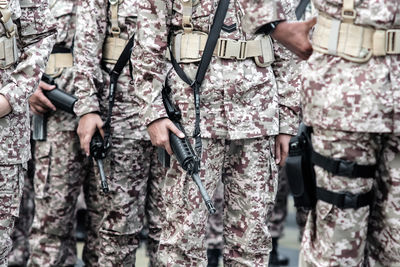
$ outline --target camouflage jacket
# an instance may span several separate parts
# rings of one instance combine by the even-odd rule
[[[111,34],[111,11],[107,0],[83,0],[81,9],[79,8],[77,16],[77,34],[75,40],[74,60],[75,65],[74,70],[74,82],[76,91],[75,95],[79,98],[74,108],[76,113],[80,116],[92,112],[100,112],[104,117],[107,113],[108,109],[108,100],[109,78],[108,71],[113,68],[113,64],[102,64],[102,57],[105,38]],[[126,65],[118,80],[116,91],[115,104],[113,108],[112,120],[113,134],[114,137],[126,137],[139,140],[148,139],[148,136],[145,127],[141,127],[138,118],[138,111],[139,107],[138,102],[133,92],[135,89],[131,80],[130,68]],[[137,0],[124,0],[119,4],[118,15],[118,24],[121,30],[120,37],[127,40],[134,35],[136,30],[137,10]]]
[[[35,89],[36,89],[46,64],[47,60],[55,41],[56,25],[48,6],[47,1],[35,0],[10,0],[9,3],[13,21],[17,26],[17,43],[20,53],[19,60],[16,64],[6,70],[0,69],[1,83],[0,94],[4,95],[12,106],[12,112],[0,119],[0,164],[18,164],[27,162],[30,157],[30,134],[29,111],[28,99]],[[0,36],[5,36],[4,27],[0,25]]]
[[[400,96],[399,92],[400,84],[400,55],[393,55],[373,57],[366,63],[361,64],[350,62],[339,57],[314,52],[310,58],[304,72],[302,96],[304,119],[307,124],[328,129],[359,132],[378,132],[400,133]],[[400,2],[396,0],[355,0],[356,15],[355,24],[380,29],[400,29]],[[313,0],[319,13],[324,13],[337,19],[341,19],[342,0]]]
[[[64,47],[73,50],[73,41],[75,33],[76,24],[75,23],[78,0],[51,0],[49,4],[53,15],[57,21],[57,27],[58,33],[55,47]],[[77,119],[72,115],[60,110],[58,110],[49,114],[47,129],[49,131],[72,131],[76,129],[77,125]],[[74,88],[72,80],[72,68],[64,68],[60,76],[55,79],[58,88],[71,94],[74,94]]]
[[[240,61],[232,60],[226,60],[213,57],[201,88],[201,129],[203,137],[210,138],[245,139],[277,134],[281,133],[294,134],[298,125],[299,96],[295,79],[293,61],[291,54],[275,43],[275,53],[276,61],[269,67],[257,67],[252,58]],[[189,135],[193,132],[195,116],[192,89],[178,77],[176,73],[165,59],[164,54],[168,45],[167,41],[168,31],[177,28],[181,28],[182,20],[182,6],[180,1],[149,0],[140,2],[139,7],[137,42],[132,55],[135,83],[141,107],[141,117],[143,125],[147,125],[156,120],[166,116],[160,93],[167,74],[172,91],[171,98],[183,113],[183,122]],[[236,25],[235,30],[229,32],[222,30],[220,37],[235,40],[251,40],[255,38],[254,34],[243,32],[242,20],[246,13],[245,7],[253,1],[241,0],[231,1],[224,23],[229,26]],[[217,5],[218,1],[205,0],[194,2],[192,21],[195,30],[208,33]],[[197,64],[180,64],[189,78],[194,79],[197,69]],[[289,5],[288,1],[281,2]]]
[[[254,33],[264,25],[274,21],[287,20],[293,20],[294,18],[291,14],[288,18],[286,11],[287,4],[285,1],[273,0],[265,0],[261,1],[254,0],[250,1],[244,1],[243,6],[245,11],[245,15],[243,19],[243,27],[245,32]],[[295,1],[297,4],[293,8],[299,3]]]

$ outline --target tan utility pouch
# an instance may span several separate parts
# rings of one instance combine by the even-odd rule
[[[19,58],[15,32],[17,26],[13,22],[11,18],[11,13],[8,8],[8,2],[5,0],[0,0],[0,10],[1,16],[0,21],[4,28],[5,32],[5,36],[0,37],[0,69],[6,69],[10,67],[17,62]]]
[[[106,63],[115,64],[124,49],[126,45],[129,40],[126,40],[121,38],[115,37],[110,37],[110,36],[106,38],[103,48],[103,61]]]
[[[254,58],[257,65],[261,67],[269,66],[274,60],[274,54],[272,41],[270,37],[265,35],[257,37],[255,40],[245,41],[238,41],[229,39],[219,38],[214,52],[214,56],[225,59],[240,60],[244,60],[250,58]],[[180,32],[172,38],[171,45],[172,52],[175,58],[178,63],[191,63],[200,61],[203,53],[208,36],[206,33],[195,31],[188,33]],[[167,53],[167,57],[169,57],[169,53]]]
[[[55,53],[50,55],[45,71],[45,73],[54,78],[60,76],[62,72],[65,68],[69,68],[73,66],[73,55],[70,53]]]
[[[339,56],[353,62],[360,63],[366,62],[373,56],[382,56],[392,54],[400,54],[400,29],[390,30],[376,30],[372,28],[363,26],[358,26],[351,23],[342,22],[338,20],[329,17],[323,14],[318,16],[318,20],[312,37],[313,49],[319,52],[332,55]]]

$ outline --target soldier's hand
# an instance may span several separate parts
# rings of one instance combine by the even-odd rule
[[[309,33],[311,29],[316,23],[316,17],[307,21],[301,22],[286,22],[286,21],[279,23],[274,31],[271,35],[274,39],[278,41],[302,59],[308,59],[312,53],[313,49],[309,39]]]
[[[56,108],[46,96],[44,95],[43,90],[52,91],[55,87],[54,85],[50,85],[42,81],[40,81],[39,85],[35,92],[33,94],[29,99],[29,101],[30,107],[33,113],[38,114],[43,114],[51,110],[55,111],[57,109]]]
[[[0,118],[5,116],[11,112],[12,108],[10,104],[6,98],[2,95],[0,93]]]
[[[169,138],[169,131],[171,131],[179,137],[184,139],[185,135],[173,124],[173,122],[167,118],[163,118],[152,122],[152,123],[148,125],[147,130],[149,134],[151,141],[154,146],[161,147],[165,149],[169,155],[173,155],[173,152],[170,145]]]
[[[77,132],[80,140],[81,150],[82,148],[88,157],[90,154],[90,142],[96,130],[98,129],[102,137],[104,138],[104,132],[103,128],[102,128],[104,124],[100,116],[96,113],[89,113],[84,115],[80,118],[77,130]]]
[[[289,149],[289,142],[292,136],[290,135],[284,134],[280,134],[276,137],[275,144],[275,160],[276,164],[279,164],[279,166],[283,167],[285,163],[286,159],[288,155]]]

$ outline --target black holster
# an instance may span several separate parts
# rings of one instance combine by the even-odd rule
[[[314,209],[317,200],[316,195],[316,180],[311,157],[312,150],[311,137],[312,127],[307,126],[302,123],[299,128],[298,134],[291,138],[289,145],[289,154],[286,160],[285,169],[292,194],[294,198],[295,206],[307,209]]]

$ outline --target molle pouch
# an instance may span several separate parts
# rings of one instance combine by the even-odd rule
[[[16,63],[18,59],[18,51],[15,34],[9,37],[5,36],[0,37],[0,69],[6,69],[10,67]]]
[[[291,138],[289,145],[289,154],[286,160],[285,166],[289,184],[294,200],[296,207],[302,207],[308,209],[314,209],[316,202],[316,184],[315,175],[311,158],[312,147],[311,140],[311,134],[312,128],[301,124],[299,128],[299,131],[297,136]]]

